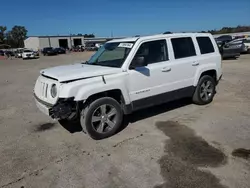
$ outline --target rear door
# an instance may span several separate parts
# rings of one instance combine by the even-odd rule
[[[197,78],[195,83],[197,83],[200,75],[198,74],[200,74],[209,67],[209,69],[213,69],[217,71],[218,76],[220,75],[221,63],[221,56],[217,48],[216,43],[214,43],[214,39],[210,36],[203,35],[201,36],[196,36],[197,47],[198,53],[199,69],[197,72]]]
[[[198,67],[200,63],[198,60],[197,54],[193,40],[193,38],[189,36],[185,37],[171,38],[168,41],[170,48],[171,52],[170,53],[170,61],[171,73],[169,76],[169,83],[172,85],[169,85],[169,90],[179,90],[180,92],[180,98],[183,94],[182,91],[186,92],[187,96],[188,95],[192,92],[195,75],[197,68]]]

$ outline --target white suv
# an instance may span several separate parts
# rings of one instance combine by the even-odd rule
[[[204,105],[211,102],[215,94],[215,88],[222,75],[221,66],[221,56],[214,38],[210,34],[192,33],[181,33],[179,34],[163,34],[151,36],[128,38],[109,41],[98,50],[88,61],[83,63],[56,67],[43,70],[37,80],[34,90],[34,94],[38,108],[46,114],[57,120],[63,125],[69,125],[73,126],[80,123],[84,131],[90,135],[93,139],[102,139],[110,136],[116,133],[122,123],[124,114],[129,114],[136,110],[151,106],[186,97],[192,98],[193,102],[200,105]]]

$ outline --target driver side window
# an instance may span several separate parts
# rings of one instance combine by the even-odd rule
[[[138,57],[143,57],[147,65],[148,64],[158,63],[160,62],[167,61],[168,59],[168,53],[167,49],[166,40],[155,40],[157,41],[152,41],[143,43],[139,48],[134,58],[134,59]],[[133,60],[132,62],[134,62]]]

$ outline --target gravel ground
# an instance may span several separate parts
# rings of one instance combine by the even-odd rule
[[[0,188],[10,187],[35,188],[137,188],[158,187],[177,188],[249,188],[250,184],[250,126],[250,55],[243,55],[237,60],[228,60],[223,62],[223,78],[219,84],[216,97],[212,103],[206,106],[197,106],[183,100],[170,103],[140,111],[126,117],[127,124],[122,131],[110,138],[96,142],[77,130],[73,133],[65,129],[56,122],[39,112],[33,100],[33,88],[40,69],[58,65],[74,63],[89,57],[92,53],[75,53],[70,54],[23,61],[22,59],[0,60],[0,180]]]

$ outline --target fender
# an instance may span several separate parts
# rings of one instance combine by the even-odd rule
[[[218,74],[216,64],[212,63],[214,64],[211,63],[209,64],[202,65],[198,67],[196,72],[194,81],[193,85],[196,86],[197,86],[199,80],[202,73],[206,71],[213,70],[217,71],[216,72],[216,74]]]
[[[124,82],[123,82],[125,74],[121,74],[109,75],[90,78],[83,80],[81,80],[66,84],[63,84],[60,89],[60,98],[67,98],[74,97],[74,100],[77,101],[85,100],[92,95],[103,92],[116,89],[119,89],[121,92],[125,101],[125,104],[130,104],[130,99]]]

